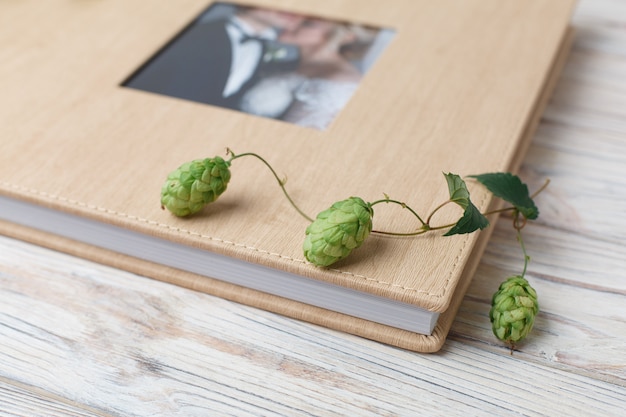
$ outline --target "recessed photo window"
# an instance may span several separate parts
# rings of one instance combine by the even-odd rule
[[[354,23],[323,19],[277,10],[216,2],[137,70],[123,85],[132,88],[208,104],[322,130],[328,126],[349,101],[363,77],[393,37],[393,31]]]

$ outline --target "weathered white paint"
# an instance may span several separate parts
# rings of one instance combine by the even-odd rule
[[[279,415],[292,416],[321,415],[379,416],[406,415],[586,415],[621,416],[626,408],[626,110],[626,3],[620,0],[582,0],[573,19],[579,28],[572,55],[527,157],[521,176],[536,190],[548,176],[553,182],[537,199],[542,217],[523,231],[532,260],[527,275],[539,293],[541,309],[532,335],[513,355],[492,336],[487,315],[490,295],[504,277],[521,272],[522,256],[506,218],[500,221],[445,346],[439,354],[416,354],[322,328],[141,277],[6,238],[0,238],[0,415],[19,416]]]

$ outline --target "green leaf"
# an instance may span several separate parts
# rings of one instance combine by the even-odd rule
[[[444,174],[449,188],[450,200],[465,209],[469,206],[470,202],[470,195],[465,183],[459,175],[448,173],[449,174]]]
[[[527,219],[536,219],[539,213],[538,209],[529,194],[528,187],[517,176],[510,173],[489,173],[485,174],[469,176],[476,179],[497,197],[501,198],[510,203]]]
[[[462,217],[444,236],[449,236],[457,234],[462,234],[471,233],[479,229],[484,229],[489,225],[489,221],[487,219],[468,198],[468,204]]]
[[[448,236],[456,234],[462,234],[474,232],[476,230],[483,229],[489,225],[488,221],[470,200],[470,195],[464,180],[458,175],[450,173],[444,175],[447,182],[451,201],[461,206],[464,210],[464,214],[459,220],[444,236]]]

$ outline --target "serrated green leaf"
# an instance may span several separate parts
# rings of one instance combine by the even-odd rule
[[[457,234],[462,234],[471,233],[477,230],[486,228],[489,224],[488,220],[468,198],[468,205],[464,211],[463,215],[459,221],[443,236],[449,236]]]
[[[475,178],[497,197],[501,198],[510,203],[527,219],[536,219],[539,213],[538,209],[529,194],[528,187],[517,176],[510,173],[486,173],[488,174],[474,175],[469,177]]]
[[[465,209],[469,206],[470,202],[470,195],[465,183],[463,179],[459,175],[448,173],[449,174],[444,174],[449,188],[450,200]]]

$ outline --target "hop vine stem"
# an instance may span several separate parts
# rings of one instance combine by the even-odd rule
[[[447,200],[436,207],[429,215],[427,219],[426,224],[430,224],[430,222],[435,213],[448,204],[452,202],[452,200]],[[447,226],[442,226],[445,227]]]
[[[383,235],[407,237],[408,236],[415,236],[427,233],[427,232],[432,231],[446,229],[454,226],[454,223],[440,226],[436,226],[434,227],[429,224],[433,214],[451,201],[449,200],[441,204],[432,211],[426,221],[421,218],[418,213],[405,203],[400,201],[387,198],[379,200],[370,203],[370,208],[377,204],[384,203],[390,203],[399,205],[403,208],[409,210],[418,220],[421,224],[419,231],[403,233],[399,232],[390,232],[375,230],[371,232]]]
[[[427,226],[427,223],[423,221],[421,217],[409,206],[405,203],[397,200],[394,200],[387,198],[379,200],[370,203],[370,207],[372,207],[377,204],[384,203],[391,203],[399,205],[403,208],[408,210],[419,220],[422,225],[423,226]]]
[[[285,187],[285,180],[280,178],[276,172],[270,164],[262,157],[255,153],[247,152],[248,153],[235,154],[231,149],[227,148],[227,154],[232,155],[228,162],[231,162],[236,159],[246,156],[252,156],[258,159],[267,166],[277,181],[283,192],[285,196],[297,212],[308,221],[313,222],[314,220],[300,209],[295,203],[291,197],[288,193]]]
[[[545,190],[550,183],[550,179],[546,179],[546,180],[542,186],[530,196],[531,198],[532,199],[533,199],[543,191]]]
[[[380,203],[392,203],[397,204],[410,211],[421,223],[421,227],[417,231],[404,233],[375,230],[371,231],[374,233],[393,236],[415,236],[424,234],[430,231],[446,229],[454,227],[456,223],[432,227],[430,223],[434,215],[441,209],[450,203],[456,202],[451,199],[445,201],[433,209],[427,217],[425,221],[411,208],[405,203],[397,200],[392,200],[385,194],[386,198],[370,203],[370,207]],[[519,212],[517,208],[513,206],[502,208],[481,213],[483,216],[487,216],[499,213],[512,212],[514,215],[514,225],[518,232],[518,238],[524,252],[525,260],[525,272],[528,261],[528,257],[526,253],[520,231],[526,223],[527,219]],[[548,178],[541,187],[529,197],[533,199],[548,187],[550,181]]]
[[[517,233],[517,239],[521,247],[524,257],[524,266],[521,275],[522,278],[524,278],[527,271],[527,269],[530,258],[527,253],[521,231],[525,225],[526,221],[525,217],[520,220],[520,213],[518,212],[514,219],[514,227]]]

